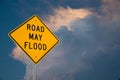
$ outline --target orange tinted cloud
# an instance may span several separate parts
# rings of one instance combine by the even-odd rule
[[[55,9],[52,16],[51,14],[46,20],[47,21],[45,21],[48,26],[50,26],[50,28],[54,29],[52,30],[57,30],[62,26],[67,26],[70,31],[70,27],[69,26],[71,22],[77,18],[84,18],[90,14],[91,14],[90,10],[86,9],[73,9],[69,7],[66,8],[60,7],[56,9]]]

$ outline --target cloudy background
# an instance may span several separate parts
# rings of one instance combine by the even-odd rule
[[[61,1],[54,0],[48,1],[50,0],[43,0],[45,1],[37,0],[28,0],[30,1],[24,0],[1,0],[0,5],[0,21],[1,19],[0,26],[1,24],[0,31],[0,37],[1,35],[0,46],[0,80],[32,80],[33,74],[33,63],[12,41],[8,36],[8,32],[23,22],[34,14],[38,14],[49,28],[54,31],[54,32],[60,40],[60,43],[46,56],[37,64],[37,80],[120,80],[120,24],[120,0],[65,0],[59,0]]]

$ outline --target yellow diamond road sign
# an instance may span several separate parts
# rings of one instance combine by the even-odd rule
[[[12,40],[28,55],[34,63],[38,63],[53,47],[60,41],[58,39],[50,30],[41,20],[37,15],[34,15],[22,24],[10,32],[9,35]]]

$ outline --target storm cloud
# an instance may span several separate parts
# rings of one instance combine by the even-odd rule
[[[55,33],[58,37],[60,39],[60,43],[37,65],[37,80],[89,80],[117,80],[120,76],[120,62],[119,64],[120,58],[120,38],[119,33],[120,35],[120,29],[119,25],[120,25],[119,21],[120,17],[119,10],[120,12],[120,6],[116,4],[120,2],[119,0],[115,0],[115,3],[113,3],[113,0],[102,0],[102,4],[100,7],[100,11],[101,13],[96,12],[92,12],[92,10],[88,9],[73,9],[69,7],[67,8],[60,7],[60,8],[55,9],[54,14],[50,15],[49,15],[48,19],[52,21],[48,21],[44,20],[48,26],[55,26],[57,27],[53,27]],[[33,65],[29,58],[25,57],[26,55],[23,54],[23,52],[19,52],[20,50],[16,47],[15,47],[12,54],[14,58],[23,62],[26,66],[26,73],[24,79],[26,80],[30,80],[32,77],[33,70]],[[117,6],[117,11],[116,9],[113,13],[112,11],[114,8],[115,10]],[[82,16],[78,14],[82,14],[85,13],[85,15],[81,17]],[[69,21],[64,23],[64,20],[68,20]],[[55,23],[54,23],[53,19],[54,17],[55,19]],[[61,15],[58,13],[62,13]],[[72,15],[75,14],[77,15]]]

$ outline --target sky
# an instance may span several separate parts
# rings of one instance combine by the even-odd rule
[[[43,21],[54,33],[59,39],[60,41],[58,45],[53,49],[38,63],[36,67],[37,73],[36,72],[37,80],[120,80],[120,24],[120,0],[1,0],[0,3],[0,38],[1,36],[0,43],[0,80],[32,80],[33,74],[33,68],[34,64],[26,54],[17,46],[15,44],[8,36],[8,33],[19,25],[30,17],[36,14],[40,17]]]

